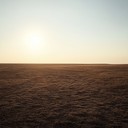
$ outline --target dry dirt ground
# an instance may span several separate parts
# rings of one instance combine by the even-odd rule
[[[0,67],[0,128],[128,128],[128,65],[33,65],[25,64],[20,65],[12,64],[1,64]]]

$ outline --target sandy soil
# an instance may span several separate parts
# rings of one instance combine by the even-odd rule
[[[128,65],[31,65],[1,64],[0,67],[0,128],[128,128]]]

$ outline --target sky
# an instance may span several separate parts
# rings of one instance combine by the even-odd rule
[[[99,63],[122,64],[128,64],[128,0],[0,0],[0,63],[86,63]]]

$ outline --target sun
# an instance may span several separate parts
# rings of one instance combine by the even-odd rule
[[[36,34],[31,34],[26,37],[25,45],[26,43],[26,48],[28,53],[36,55],[40,53],[41,51],[41,47],[42,49],[43,43],[44,43],[42,38],[40,38],[42,37]]]
[[[34,49],[32,50],[39,48],[40,46],[41,41],[40,37],[36,35],[31,35],[33,36],[30,36],[28,41],[30,48]]]

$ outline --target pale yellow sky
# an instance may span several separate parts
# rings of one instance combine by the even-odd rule
[[[0,0],[0,59],[0,63],[128,63],[128,14],[128,1],[126,0],[46,0]]]

